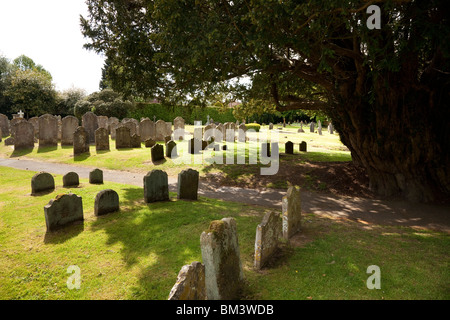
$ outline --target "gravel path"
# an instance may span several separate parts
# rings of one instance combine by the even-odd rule
[[[396,201],[378,200],[350,197],[340,197],[330,194],[315,193],[302,190],[302,210],[307,213],[311,213],[336,219],[350,219],[365,225],[375,224],[382,225],[397,225],[437,230],[450,233],[450,205],[416,204],[403,201]],[[199,195],[207,197],[268,207],[281,211],[281,199],[285,193],[285,190],[268,189],[264,190],[248,189],[207,184],[200,182]],[[0,166],[33,171],[44,171],[54,174],[62,175],[70,171],[77,172],[81,178],[88,178],[90,171],[94,168],[17,158],[10,159],[0,158]],[[139,186],[143,186],[143,174],[121,171],[103,169],[104,180],[113,182]],[[177,176],[169,176],[169,191],[176,191]]]

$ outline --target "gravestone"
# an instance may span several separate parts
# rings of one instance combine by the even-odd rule
[[[175,157],[177,157],[177,146],[175,142],[171,140],[166,143],[166,157],[170,158]]]
[[[129,128],[122,125],[123,126],[120,126],[115,130],[116,134],[116,149],[131,148],[131,139],[130,130]]]
[[[152,148],[151,146],[151,159],[153,163],[164,159],[164,149],[163,145],[159,144],[155,144]]]
[[[16,134],[14,140],[14,150],[29,149],[35,148],[34,147],[34,138],[35,138],[33,125],[27,121],[23,121],[15,124],[15,132]]]
[[[10,135],[10,123],[8,117],[5,115],[0,113],[0,126],[2,134],[2,137],[6,137]]]
[[[130,136],[131,136],[138,133],[138,127],[137,120],[135,119],[127,118],[122,120],[122,125],[130,129]]]
[[[107,129],[103,127],[99,127],[96,131],[95,129],[95,139],[96,151],[106,150],[110,150],[109,141],[109,136],[108,131]]]
[[[34,175],[31,180],[31,194],[33,195],[42,192],[46,192],[53,191],[55,188],[55,184],[53,176],[49,173],[45,172],[39,172]]]
[[[191,154],[199,154],[202,149],[202,140],[196,139],[197,138],[193,138],[189,140],[188,152]]]
[[[167,127],[166,123],[162,120],[158,120],[155,125],[156,131],[155,136],[155,140],[158,141],[164,141],[164,137],[168,135],[167,132]]]
[[[287,193],[282,199],[282,231],[284,239],[288,240],[296,233],[300,230],[301,226],[301,201],[300,190],[294,186],[290,186],[287,191]]]
[[[99,126],[98,125],[98,119],[96,115],[92,112],[86,112],[82,117],[82,125],[86,130],[88,134],[88,143],[95,143],[95,130],[97,130]]]
[[[310,132],[313,133],[314,133],[315,124],[316,123],[312,122],[310,124]]]
[[[241,142],[246,142],[246,132],[247,130],[245,124],[241,124],[240,126],[239,124],[238,135],[238,141]]]
[[[307,152],[307,143],[304,141],[302,141],[299,145],[299,151],[303,152]]]
[[[265,214],[265,215],[262,221],[257,227],[256,231],[255,248],[254,265],[255,269],[261,269],[270,259],[277,249],[279,244],[279,240],[282,234],[282,222],[279,213],[273,211]]]
[[[114,212],[119,211],[119,197],[116,191],[110,189],[106,189],[101,191],[96,195],[95,199],[94,208],[94,212],[95,216],[98,216]]]
[[[174,135],[174,140],[184,140],[185,121],[183,118],[178,116],[174,120],[174,131],[175,137]]]
[[[203,140],[208,141],[210,141],[213,137],[214,139],[215,129],[215,124],[209,124],[205,126],[203,136]]]
[[[11,137],[15,137],[15,127],[17,123],[22,122],[27,120],[23,118],[15,117],[17,118],[13,118],[9,123],[10,127],[10,131]]]
[[[269,130],[272,130],[273,128],[273,123],[269,123]]]
[[[141,148],[141,137],[138,135],[136,134],[132,134],[134,135],[131,135],[130,139],[131,143],[131,147],[134,148]]]
[[[29,122],[33,125],[34,129],[34,134],[36,139],[39,139],[39,117],[33,117],[28,120],[28,122]]]
[[[95,169],[89,172],[89,183],[92,184],[103,184],[103,171],[99,169]]]
[[[148,174],[143,178],[144,190],[144,199],[146,203],[150,203],[158,201],[168,201],[169,199],[168,177],[167,173],[161,170],[155,169],[147,173]]]
[[[244,279],[239,247],[236,222],[233,218],[224,218],[221,220],[212,221],[208,229],[202,233],[200,239],[202,259],[205,266],[205,273],[206,295],[208,300],[234,300],[239,299]]]
[[[289,141],[288,140],[285,144],[285,153],[288,154],[294,154],[294,146],[293,142]]]
[[[149,139],[154,138],[155,134],[155,126],[154,122],[149,119],[142,119],[139,125],[139,134],[142,142],[144,142]]]
[[[167,142],[171,141],[172,140],[171,136],[168,136],[164,137],[164,143],[167,144]]]
[[[58,122],[57,118],[49,114],[45,114],[39,117],[39,147],[50,146],[57,146],[58,142]]]
[[[329,134],[334,134],[334,128],[331,122],[328,124],[328,130]]]
[[[79,177],[77,173],[73,172],[67,172],[63,177],[63,187],[77,187],[79,184]]]
[[[77,155],[85,153],[89,153],[89,147],[88,134],[85,128],[81,126],[80,126],[75,130],[73,138],[73,151],[74,155]]]
[[[154,146],[157,143],[152,139],[151,138],[146,140],[145,141],[145,146],[146,148],[150,148]]]
[[[199,176],[199,172],[195,170],[189,168],[180,172],[178,175],[177,196],[178,199],[182,199],[197,200],[198,196]]]
[[[60,121],[62,122],[61,127],[61,145],[64,146],[68,146],[73,145],[74,135],[75,130],[77,129],[79,125],[79,121],[76,117],[72,116],[66,116]]]
[[[176,283],[172,288],[169,295],[168,300],[206,300],[205,273],[205,266],[201,263],[196,261],[188,265],[183,266],[180,271],[177,277]]]
[[[201,127],[195,127],[194,130],[193,134],[193,138],[200,140],[204,139],[203,138],[203,128]]]
[[[109,135],[109,118],[106,116],[97,116],[98,127],[101,128],[105,128],[108,132]]]
[[[114,122],[109,125],[109,130],[111,138],[111,139],[116,140],[116,131],[118,127],[123,126],[118,122]]]
[[[82,199],[81,197],[71,193],[67,194],[59,195],[54,199],[50,200],[50,202],[44,207],[44,211],[46,224],[47,232],[52,232],[57,230],[63,227],[79,221],[83,221],[83,210]]]

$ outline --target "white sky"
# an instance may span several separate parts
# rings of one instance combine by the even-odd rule
[[[88,51],[82,47],[87,41],[81,33],[79,18],[81,13],[87,19],[87,6],[83,0],[0,0],[0,55],[4,56],[11,61],[22,54],[31,58],[36,64],[40,64],[51,73],[56,89],[60,91],[73,87],[84,89],[88,94],[99,90],[99,84],[104,58],[92,51]]]

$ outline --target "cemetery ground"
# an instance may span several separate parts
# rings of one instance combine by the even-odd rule
[[[227,217],[236,218],[239,242],[246,283],[242,298],[275,300],[282,299],[449,299],[448,250],[450,239],[447,233],[396,226],[365,225],[348,220],[335,220],[303,212],[303,232],[294,237],[291,244],[283,243],[276,256],[268,266],[259,271],[253,269],[255,230],[268,208],[201,197],[196,201],[177,200],[173,192],[169,202],[143,203],[143,187],[106,182],[102,185],[89,184],[88,179],[80,179],[80,186],[76,188],[62,188],[62,175],[55,175],[56,189],[52,192],[35,196],[30,195],[30,181],[35,172],[0,167],[2,190],[0,194],[0,299],[166,299],[181,267],[194,261],[202,261],[199,240],[201,232],[207,229],[211,221]],[[72,191],[83,198],[84,222],[53,233],[46,233],[43,206],[58,195]],[[97,192],[109,188],[115,190],[120,197],[120,211],[99,217],[94,216],[94,199]],[[374,264],[381,268],[381,290],[370,290],[366,287],[367,267]],[[80,268],[81,280],[80,289],[68,289],[66,283],[69,276],[66,269],[73,264]]]
[[[211,221],[229,217],[236,218],[240,249],[246,283],[242,299],[275,300],[346,299],[450,299],[448,264],[448,250],[450,237],[447,230],[414,227],[319,214],[314,210],[303,210],[302,231],[288,243],[284,242],[270,264],[258,272],[253,269],[256,227],[271,208],[252,204],[226,201],[201,196],[198,201],[176,200],[176,193],[170,193],[170,201],[147,204],[143,198],[143,187],[130,184],[124,179],[123,183],[105,182],[101,185],[89,184],[88,179],[80,179],[80,186],[76,188],[62,188],[62,175],[54,174],[56,191],[31,197],[30,182],[35,172],[28,170],[19,170],[0,166],[0,299],[166,299],[181,267],[194,261],[202,261],[200,246],[200,234],[207,229]],[[49,168],[58,163],[140,173],[145,173],[155,168],[163,170],[173,177],[186,167],[200,171],[200,181],[219,186],[241,186],[252,188],[285,190],[290,183],[300,186],[303,191],[315,195],[328,194],[347,199],[351,197],[375,199],[368,189],[364,173],[351,163],[351,155],[339,141],[338,135],[308,133],[296,134],[297,127],[282,128],[280,135],[280,170],[276,176],[259,176],[260,165],[239,165],[195,164],[177,165],[167,158],[155,165],[150,161],[150,148],[115,150],[114,141],[110,141],[111,151],[96,152],[92,145],[89,153],[73,157],[73,147],[39,148],[14,152],[13,148],[0,143],[0,156],[4,158],[48,161]],[[58,195],[71,191],[83,198],[84,222],[53,233],[47,233],[43,207]],[[94,201],[96,193],[105,189],[113,189],[119,194],[120,211],[99,217],[94,216]],[[381,290],[369,290],[365,283],[370,275],[366,271],[371,264],[381,268]],[[69,289],[66,283],[70,275],[66,269],[73,265],[79,266],[81,274],[81,289]],[[284,143],[288,139],[296,144],[294,155],[284,155]],[[304,140],[308,143],[308,152],[298,152],[298,143]],[[380,204],[379,213],[385,208]]]

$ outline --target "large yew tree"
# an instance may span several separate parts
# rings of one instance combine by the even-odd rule
[[[171,95],[188,94],[192,96],[214,90],[218,84],[237,77],[249,77],[253,85],[246,88],[248,97],[271,99],[280,111],[299,109],[321,109],[330,116],[343,142],[351,151],[353,160],[366,168],[372,189],[382,195],[401,195],[414,201],[430,201],[450,194],[450,114],[449,110],[450,74],[449,56],[450,38],[448,0],[313,0],[307,1],[295,0],[133,0],[88,0],[89,16],[81,18],[82,32],[89,40],[85,47],[106,55],[105,75],[113,88],[126,94],[165,98]],[[369,29],[366,23],[374,11],[366,11],[372,5],[378,5],[381,15],[381,29]]]

